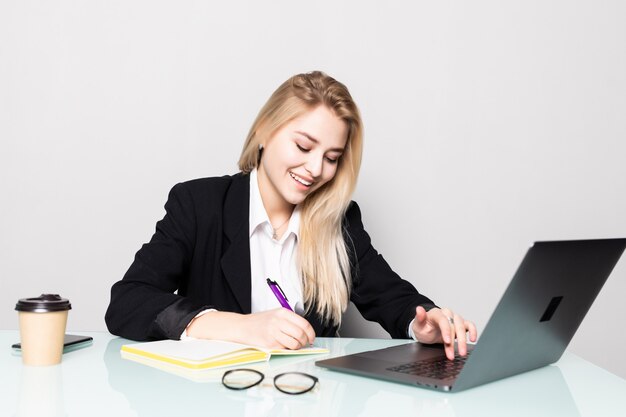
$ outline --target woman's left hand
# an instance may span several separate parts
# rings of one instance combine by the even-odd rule
[[[467,354],[467,339],[466,334],[469,333],[469,340],[474,343],[477,339],[477,331],[474,323],[465,320],[459,315],[447,308],[433,308],[427,312],[422,306],[416,307],[416,314],[412,329],[417,340],[424,343],[443,343],[446,355],[450,360],[454,359],[455,353],[455,338],[457,341],[459,355],[464,356]]]

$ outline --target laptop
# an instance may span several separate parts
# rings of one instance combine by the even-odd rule
[[[549,365],[560,358],[596,297],[626,248],[626,239],[603,239],[597,240],[555,241],[536,242],[530,247],[482,333],[478,343],[468,346],[469,354],[465,357],[458,356],[452,361],[446,359],[442,345],[412,343],[319,361],[315,365],[333,370],[436,390],[456,392]]]

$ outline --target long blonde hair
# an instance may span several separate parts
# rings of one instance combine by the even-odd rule
[[[340,325],[342,313],[348,306],[351,284],[351,268],[347,245],[344,239],[342,222],[356,185],[361,162],[363,129],[359,111],[346,86],[320,71],[294,75],[282,84],[272,95],[260,111],[247,136],[239,162],[239,169],[246,174],[258,167],[261,155],[258,144],[269,138],[285,124],[323,104],[348,125],[348,137],[344,151],[338,162],[337,170],[333,179],[307,197],[301,205],[301,217],[298,247],[298,264],[303,282],[303,299],[308,312],[314,311],[328,324]]]

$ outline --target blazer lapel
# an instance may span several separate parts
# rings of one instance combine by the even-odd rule
[[[221,260],[222,270],[227,281],[240,306],[242,313],[247,314],[251,313],[251,278],[250,255],[249,226],[249,210],[250,176],[245,174],[238,174],[233,177],[233,181],[224,201],[223,225],[225,236],[223,254]]]
[[[249,220],[250,176],[246,174],[238,174],[233,177],[232,184],[226,195],[224,205],[223,224],[225,236],[223,254],[221,260],[222,271],[240,307],[242,313],[247,314],[251,313],[251,276],[250,255]],[[325,326],[319,316],[315,313],[309,313],[305,317],[313,327],[317,336],[336,336],[337,327],[332,326]]]

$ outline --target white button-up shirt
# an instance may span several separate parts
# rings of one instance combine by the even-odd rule
[[[251,278],[251,313],[264,311],[280,307],[280,304],[269,287],[266,280],[270,278],[278,283],[285,295],[290,305],[295,312],[302,315],[304,311],[301,280],[297,265],[297,246],[299,234],[300,218],[300,207],[296,206],[289,221],[287,229],[278,241],[273,239],[273,228],[263,204],[259,188],[257,171],[253,170],[250,175],[249,226]]]

